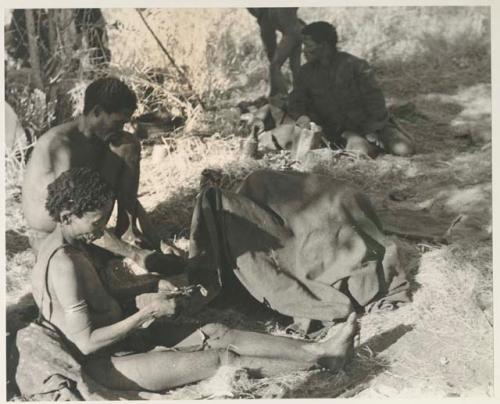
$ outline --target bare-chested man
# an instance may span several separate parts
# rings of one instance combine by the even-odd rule
[[[115,254],[132,259],[142,267],[160,272],[166,265],[181,265],[183,260],[173,255],[164,255],[151,250],[138,248],[134,243],[140,236],[149,248],[159,250],[160,242],[146,216],[144,210],[137,200],[140,168],[140,142],[132,135],[122,130],[125,123],[129,121],[137,105],[136,95],[126,84],[116,78],[108,77],[98,79],[91,83],[85,91],[83,114],[75,120],[52,128],[38,140],[25,171],[22,202],[23,210],[28,226],[32,229],[31,244],[36,251],[41,240],[56,227],[56,223],[45,208],[47,186],[61,173],[73,167],[85,166],[98,170],[115,191],[118,207],[117,222],[115,233],[105,231],[103,235],[95,244]],[[144,234],[140,235],[135,225],[137,218]],[[107,217],[111,215],[112,207],[110,207]]]
[[[152,301],[130,316],[125,318],[119,305],[104,289],[92,263],[87,257],[82,245],[99,237],[104,228],[113,199],[112,191],[97,172],[85,167],[80,167],[64,172],[48,185],[46,207],[49,215],[57,224],[49,236],[42,242],[32,277],[33,294],[45,324],[60,331],[66,342],[91,376],[107,387],[115,389],[160,391],[204,379],[213,375],[221,365],[228,364],[249,369],[253,375],[267,376],[319,365],[336,371],[352,358],[355,338],[358,331],[356,315],[351,313],[346,323],[322,342],[310,342],[258,333],[231,329],[220,324],[208,324],[196,330],[180,324],[154,323],[146,330],[147,324],[160,317],[170,317],[178,312],[186,302],[177,299]],[[143,336],[142,350],[124,356],[114,355],[121,350],[130,349],[131,340],[139,336]],[[175,346],[175,350],[158,349],[152,350],[156,346]]]

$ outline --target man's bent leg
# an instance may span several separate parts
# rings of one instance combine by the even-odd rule
[[[310,364],[321,363],[332,370],[336,370],[343,365],[349,353],[353,351],[354,338],[358,331],[358,326],[355,314],[353,312],[347,320],[336,332],[333,336],[322,342],[313,342],[266,334],[232,329],[220,324],[208,324],[199,329],[206,337],[206,346],[215,349],[229,349],[242,357],[248,356],[269,358]]]
[[[137,234],[135,223],[137,216],[137,195],[139,183],[140,169],[140,157],[141,149],[139,140],[132,134],[124,132],[120,139],[110,145],[110,153],[108,153],[101,169],[103,176],[112,184],[117,196],[118,212],[117,216],[116,233],[118,237],[122,237],[128,241],[134,242]]]
[[[109,388],[120,390],[151,391],[158,392],[202,380],[212,376],[223,363],[224,358],[223,353],[215,350],[192,352],[163,351],[159,350],[125,356],[89,359],[85,366],[85,371],[93,378]]]
[[[284,76],[281,71],[281,68],[287,58],[289,58],[294,50],[300,42],[300,35],[296,35],[292,33],[284,33],[282,38],[271,61],[270,66],[271,96],[279,93],[286,94],[287,90],[286,82]]]
[[[195,352],[180,352],[164,350],[152,351],[144,353],[105,358],[90,359],[83,368],[93,378],[109,388],[119,390],[148,391],[159,392],[206,379],[214,375],[220,367],[226,365],[248,369],[252,377],[268,377],[294,371],[310,369],[313,365],[309,363],[303,363],[292,361],[251,357],[242,357],[228,350],[219,349]]]

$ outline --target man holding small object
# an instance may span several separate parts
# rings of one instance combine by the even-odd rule
[[[353,357],[354,339],[359,330],[354,312],[337,331],[318,343],[232,329],[220,324],[207,324],[199,328],[168,321],[190,307],[189,299],[207,292],[197,285],[165,294],[165,298],[137,299],[138,311],[126,317],[117,302],[111,297],[103,286],[92,263],[82,246],[99,237],[107,221],[107,213],[114,197],[113,192],[96,171],[86,167],[77,167],[64,172],[48,185],[46,209],[57,224],[55,229],[41,243],[32,277],[33,295],[40,312],[39,322],[48,328],[54,330],[90,376],[110,389],[160,391],[205,379],[214,375],[220,367],[227,364],[249,369],[252,375],[267,376],[318,366],[337,371]],[[140,348],[133,343],[139,336],[144,342]],[[167,318],[166,322],[155,322],[160,318]],[[172,269],[172,276],[180,270]]]

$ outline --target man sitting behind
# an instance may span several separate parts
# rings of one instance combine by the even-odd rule
[[[352,358],[355,336],[358,331],[356,317],[353,312],[338,331],[321,342],[313,342],[231,329],[220,324],[207,324],[197,330],[189,326],[176,323],[152,324],[156,329],[148,334],[143,330],[143,349],[124,356],[114,355],[121,350],[130,349],[130,337],[137,336],[152,320],[177,314],[185,301],[178,298],[151,301],[132,315],[125,317],[116,301],[106,292],[92,263],[82,247],[102,234],[113,199],[112,191],[96,172],[83,166],[64,172],[48,185],[46,207],[51,217],[57,224],[48,237],[41,243],[32,277],[33,295],[41,314],[41,320],[48,328],[55,328],[91,377],[111,389],[160,391],[210,377],[224,364],[247,368],[264,376],[309,368],[317,364],[336,371]],[[151,350],[156,345],[175,346],[175,350]]]
[[[98,170],[115,192],[118,208],[116,234],[106,231],[95,244],[115,254],[132,259],[141,266],[150,270],[159,271],[169,265],[181,265],[182,260],[174,256],[165,255],[149,250],[139,248],[134,244],[139,236],[151,248],[159,250],[160,240],[147,219],[144,209],[137,200],[140,169],[140,143],[132,134],[122,131],[124,124],[129,121],[136,107],[137,102],[135,93],[124,83],[117,78],[109,77],[98,79],[91,83],[85,91],[83,114],[75,120],[56,126],[40,137],[35,146],[25,170],[22,197],[23,212],[28,225],[32,230],[30,242],[36,252],[40,242],[56,227],[56,223],[45,208],[45,202],[47,195],[47,185],[69,168],[84,166]],[[135,225],[136,219],[139,220],[143,234],[139,234]],[[106,223],[112,212],[111,205],[106,216]]]
[[[390,121],[385,102],[384,96],[375,79],[374,74],[367,62],[348,53],[337,51],[337,35],[335,27],[325,21],[310,23],[302,30],[304,55],[307,61],[300,69],[295,87],[289,98],[288,112],[298,125],[306,128],[311,121],[322,126],[325,136],[332,146],[355,151],[375,157],[378,149],[397,155],[406,156],[414,154],[414,146],[411,140],[397,129]]]

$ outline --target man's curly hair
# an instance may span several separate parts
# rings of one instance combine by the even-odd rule
[[[56,222],[60,222],[60,215],[62,211],[67,210],[78,217],[82,217],[84,213],[94,211],[103,207],[109,200],[114,198],[114,194],[111,188],[98,172],[87,167],[77,167],[66,171],[59,175],[53,182],[48,185],[48,194],[45,205],[50,215]]]
[[[86,88],[84,98],[84,115],[88,115],[91,110],[97,105],[101,106],[107,113],[112,113],[119,112],[123,110],[129,110],[134,111],[137,107],[137,98],[135,93],[122,81],[115,77],[103,77],[94,81]]]

